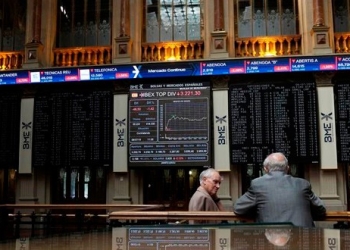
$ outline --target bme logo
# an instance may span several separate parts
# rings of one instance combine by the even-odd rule
[[[117,143],[117,147],[124,147],[125,143],[125,129],[123,128],[117,128],[117,132],[118,138]],[[116,120],[116,126],[121,126],[119,127],[126,126],[126,118],[121,120],[117,119]]]
[[[217,125],[218,137],[218,142],[217,140],[218,145],[225,145],[226,143],[226,125],[219,125],[218,127]],[[216,117],[216,123],[220,123],[221,124],[226,123],[226,116],[221,117],[217,116]]]
[[[329,123],[328,120],[333,120],[332,116],[332,112],[328,114],[322,113],[321,111],[321,120],[326,120],[323,123],[324,138],[324,142],[329,143],[333,142],[333,125],[330,121]]]
[[[22,129],[25,130],[30,130],[30,131],[23,131],[22,135],[23,143],[22,148],[25,149],[30,149],[30,143],[31,133],[31,126],[32,122],[26,123],[22,122]]]

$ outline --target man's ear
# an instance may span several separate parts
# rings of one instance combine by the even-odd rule
[[[268,173],[269,172],[267,168],[265,166],[264,169],[265,173]]]

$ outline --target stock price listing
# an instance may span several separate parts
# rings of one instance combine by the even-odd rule
[[[143,86],[134,85],[130,90],[129,107],[129,166],[171,165],[192,166],[197,165],[199,166],[210,165],[210,134],[209,130],[210,118],[210,88],[209,84],[201,83],[180,83],[176,84],[167,84]]]

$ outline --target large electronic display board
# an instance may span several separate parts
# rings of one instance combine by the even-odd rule
[[[195,82],[189,82],[187,83],[147,84],[130,85],[129,110],[129,167],[146,166],[168,165],[191,166],[201,166],[210,165],[210,99],[211,93],[209,83]]]
[[[93,165],[111,164],[112,158],[112,111],[113,113],[112,91],[108,90],[94,90],[90,89],[80,90],[75,89],[70,91],[53,91],[49,93],[38,93],[35,98],[34,113],[34,131],[33,154],[33,166],[63,166],[82,165],[86,164]]]
[[[337,136],[338,160],[341,162],[350,162],[350,82],[345,80],[344,81],[340,81],[335,84],[335,91],[337,102],[336,110],[337,114],[336,116],[337,120],[336,125],[337,123]]]
[[[20,119],[20,109],[21,103],[20,94],[11,92],[3,91],[0,95],[0,159],[0,169],[8,167],[13,167],[18,166],[18,157],[19,139]],[[21,124],[22,127],[28,124]]]
[[[316,86],[314,82],[281,83],[267,82],[263,83],[245,84],[231,84],[229,93],[230,105],[231,151],[231,159],[232,163],[253,164],[261,164],[267,155],[273,152],[283,152],[288,158],[290,162],[305,163],[317,162],[319,157],[318,140],[317,111]]]

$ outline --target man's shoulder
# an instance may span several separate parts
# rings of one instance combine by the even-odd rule
[[[192,196],[191,199],[195,199],[204,198],[208,195],[207,194],[203,188],[199,188],[201,187],[197,188],[197,189]]]
[[[263,185],[265,185],[269,182],[267,181],[268,177],[265,175],[264,174],[263,176],[256,178],[251,181],[251,187]]]
[[[297,177],[295,177],[291,176],[290,178],[295,182],[301,185],[307,186],[310,185],[310,182],[307,180],[303,178]]]
[[[269,179],[285,179],[289,181],[301,183],[306,184],[307,184],[310,182],[305,179],[299,177],[295,177],[291,175],[287,174],[277,174],[271,173],[273,174],[266,174],[260,177],[256,178],[252,180],[252,183],[259,183],[264,182]]]
[[[292,180],[293,181],[297,182],[308,183],[308,181],[306,179],[299,177],[294,176],[287,174],[286,173],[285,178],[288,178]]]

